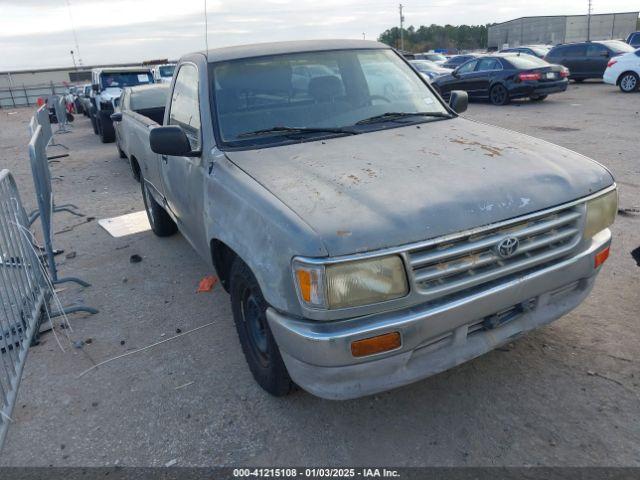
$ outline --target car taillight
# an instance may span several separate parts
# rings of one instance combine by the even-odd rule
[[[611,67],[618,62],[616,61],[618,60],[613,59],[608,62],[607,67]]]
[[[560,72],[560,76],[561,78],[565,78],[569,77],[570,73],[569,69],[565,67]]]
[[[540,80],[541,78],[541,74],[539,73],[520,73],[518,78],[522,81],[531,81]]]

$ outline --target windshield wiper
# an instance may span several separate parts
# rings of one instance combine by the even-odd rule
[[[330,133],[356,135],[358,132],[349,129],[329,127],[300,127],[278,126],[242,133],[236,136],[236,138],[243,138],[281,132],[290,133]]]
[[[387,121],[393,121],[410,117],[421,117],[448,118],[452,118],[451,114],[444,112],[387,112],[382,114],[360,120],[354,125],[361,125],[384,122]]]

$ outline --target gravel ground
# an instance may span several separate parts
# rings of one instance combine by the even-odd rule
[[[640,214],[630,211],[616,220],[612,253],[590,297],[573,313],[496,351],[421,382],[383,394],[346,402],[325,401],[300,391],[284,399],[271,398],[255,384],[244,361],[231,318],[228,297],[218,285],[211,293],[195,294],[199,280],[211,272],[180,235],[161,240],[148,232],[118,239],[112,238],[95,222],[58,213],[54,227],[56,246],[77,255],[73,258],[58,257],[61,273],[81,276],[93,284],[89,289],[67,286],[60,295],[67,302],[80,300],[101,310],[97,316],[74,315],[71,319],[73,332],[58,330],[65,345],[67,332],[72,340],[92,340],[79,349],[67,346],[62,353],[50,332],[30,353],[0,466],[92,466],[105,465],[160,466],[174,459],[182,466],[245,465],[334,465],[457,466],[461,465],[640,466],[640,268],[629,252],[640,246]],[[619,183],[621,209],[640,208],[640,161],[638,155],[640,94],[626,95],[602,83],[585,83],[537,104],[518,102],[501,108],[479,103],[471,104],[467,116],[539,137],[586,154],[611,168]],[[83,116],[74,123],[73,133],[58,138],[70,148],[71,156],[52,166],[57,203],[76,203],[87,217],[105,218],[143,209],[139,187],[113,145],[102,145]],[[26,205],[31,209],[35,204],[26,148],[30,109],[0,110],[0,166],[12,169]],[[211,322],[211,326],[138,354],[122,358],[78,378],[80,373],[95,363]],[[142,256],[142,262],[133,264],[128,260],[133,253]]]

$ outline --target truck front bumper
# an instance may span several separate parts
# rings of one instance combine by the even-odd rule
[[[381,392],[417,381],[461,364],[510,341],[528,331],[549,323],[577,307],[592,289],[598,269],[594,268],[595,255],[610,245],[611,234],[608,229],[594,237],[588,248],[556,264],[488,289],[448,303],[435,305],[430,304],[358,318],[327,322],[291,318],[270,307],[267,312],[268,321],[290,375],[297,384],[314,395],[329,399],[350,399]],[[399,331],[402,341],[401,347],[393,351],[360,358],[353,357],[350,346],[353,341],[384,334]],[[496,326],[492,319],[506,311],[508,320]]]

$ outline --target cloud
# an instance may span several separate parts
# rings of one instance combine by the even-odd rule
[[[108,0],[69,0],[83,63],[90,64],[135,62],[156,58],[179,58],[183,53],[204,49],[204,19],[202,14],[203,0]],[[398,25],[398,3],[390,0],[208,0],[209,46],[214,47],[270,41],[322,38],[361,38],[364,31],[368,39],[375,39],[383,30]],[[0,70],[71,65],[70,50],[76,50],[68,9],[64,0],[0,0]],[[566,0],[560,4],[554,0],[511,0],[507,3],[487,0],[433,0],[426,4],[423,0],[404,0],[406,25],[439,24],[481,24],[530,15],[575,14],[584,13],[586,3],[582,0]],[[597,12],[612,11],[632,11],[638,8],[637,0],[610,0],[596,4]]]

